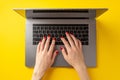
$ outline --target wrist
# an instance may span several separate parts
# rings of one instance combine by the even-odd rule
[[[32,80],[41,80],[41,79],[43,76],[45,72],[41,70],[34,69],[33,73]]]
[[[87,68],[85,64],[81,64],[83,65],[77,65],[75,68],[75,69],[79,75],[81,79],[82,80],[90,80],[87,70]]]
[[[75,70],[79,71],[80,70],[85,70],[86,69],[86,65],[83,63],[84,64],[79,64],[74,66]]]
[[[41,80],[41,79],[43,75],[43,73],[35,72],[34,73],[33,71],[32,80]]]

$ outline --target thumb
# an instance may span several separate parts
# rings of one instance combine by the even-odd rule
[[[67,54],[66,50],[62,47],[60,47],[61,50],[64,58],[67,59]]]
[[[59,50],[55,50],[52,57],[52,63],[53,65],[56,55],[57,57],[58,51]]]

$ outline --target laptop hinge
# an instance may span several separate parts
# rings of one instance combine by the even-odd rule
[[[32,19],[94,19],[96,15],[95,12],[95,10],[90,10],[76,9],[62,9],[64,10],[60,9],[56,10],[58,9],[53,10],[55,9],[51,10],[52,9],[48,10],[44,9],[46,10],[41,9],[43,10],[26,10],[26,17]]]

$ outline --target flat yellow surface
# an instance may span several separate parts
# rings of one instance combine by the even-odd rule
[[[105,8],[110,8],[107,12],[97,19],[97,67],[95,68],[88,68],[88,71],[92,80],[120,80],[120,11],[119,7],[120,3],[119,0],[0,0],[0,80],[30,80],[33,70],[33,68],[27,68],[25,65],[25,18],[22,17],[13,10],[13,8]],[[75,70],[74,69],[64,68],[53,68],[48,71],[43,80],[79,80],[79,78]]]

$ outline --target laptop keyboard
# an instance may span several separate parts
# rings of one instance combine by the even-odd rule
[[[88,24],[33,24],[33,45],[37,45],[39,42],[41,38],[42,40],[43,36],[47,36],[49,34],[52,36],[50,37],[55,37],[56,39],[56,45],[63,45],[62,41],[60,39],[61,36],[65,37],[67,41],[67,39],[65,33],[66,32],[68,32],[74,34],[75,36],[76,37],[81,40],[83,46],[84,45],[88,45],[89,43],[89,37],[88,32],[89,34]]]

